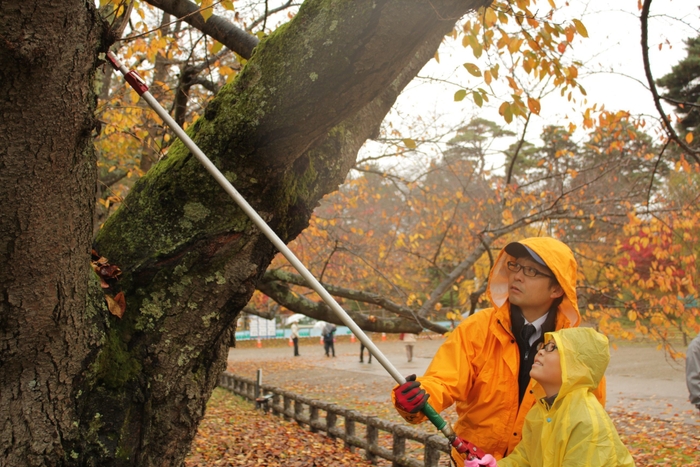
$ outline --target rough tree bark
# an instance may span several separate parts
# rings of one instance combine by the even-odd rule
[[[22,2],[2,1],[0,5],[0,443],[0,465],[56,465],[64,462],[66,440],[79,440],[79,414],[75,397],[79,378],[91,356],[98,349],[100,334],[94,327],[96,318],[87,314],[86,306],[96,173],[92,142],[93,117],[95,100],[91,90],[103,31],[93,9],[83,2]]]
[[[92,82],[104,34],[91,2],[51,1],[0,2],[0,92],[3,114],[0,124],[0,261],[0,351],[0,457],[9,465],[181,465],[224,363],[238,313],[244,307],[276,252],[179,142],[143,177],[94,240],[94,248],[124,272],[118,286],[126,297],[127,308],[122,320],[109,314],[100,285],[89,268],[95,171],[90,143],[94,97]],[[190,128],[191,136],[287,243],[303,229],[319,199],[342,182],[363,142],[374,133],[400,91],[433,55],[441,40],[460,16],[483,1],[441,0],[347,1],[309,0],[295,18],[258,46],[244,71],[209,104],[204,116]]]

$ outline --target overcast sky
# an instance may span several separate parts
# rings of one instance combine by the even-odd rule
[[[650,115],[649,124],[656,114],[652,98],[646,87],[640,46],[641,34],[637,0],[595,0],[585,1],[571,0],[570,6],[559,13],[567,18],[581,18],[589,33],[589,38],[574,42],[573,56],[584,63],[584,69],[580,70],[580,81],[587,92],[587,104],[604,103],[607,110],[627,110],[637,115]],[[456,125],[460,120],[480,116],[505,124],[494,108],[477,108],[469,98],[455,103],[453,97],[459,86],[421,79],[416,79],[406,89],[395,106],[395,112],[387,118],[395,127],[399,127],[405,135],[419,138],[424,135],[418,128],[408,128],[418,115],[427,120],[435,116],[445,126]],[[671,67],[687,55],[682,40],[700,35],[700,17],[697,2],[689,0],[655,0],[652,4],[649,33],[650,56],[654,77],[658,78],[671,71]],[[477,62],[471,51],[462,47],[460,42],[446,41],[439,51],[441,63],[431,60],[418,76],[436,78],[465,86],[475,86],[481,79],[470,76],[461,64],[468,62]],[[543,100],[541,116],[534,116],[528,128],[528,139],[534,142],[543,126],[551,124],[568,125],[569,120],[580,125],[580,114],[585,106],[580,94],[575,105],[559,97],[557,93]],[[522,119],[507,126],[511,131],[520,132],[523,124]],[[377,145],[369,144],[362,154],[379,150]],[[664,44],[659,51],[658,44]]]

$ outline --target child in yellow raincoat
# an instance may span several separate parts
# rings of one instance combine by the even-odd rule
[[[535,394],[537,402],[526,416],[521,440],[512,453],[497,463],[498,467],[540,466],[547,467],[634,467],[634,462],[629,452],[622,443],[612,421],[593,393],[604,374],[610,358],[607,337],[590,328],[571,328],[545,334],[545,343],[541,344],[530,373],[534,382],[531,387]],[[474,461],[466,461],[465,466],[470,467]],[[490,465],[478,462],[473,465]]]

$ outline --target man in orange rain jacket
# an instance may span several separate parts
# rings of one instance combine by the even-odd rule
[[[572,252],[565,244],[552,238],[539,237],[508,244],[501,252],[490,274],[487,295],[493,307],[479,311],[462,322],[449,336],[438,350],[424,376],[396,387],[391,395],[398,412],[410,423],[419,423],[427,419],[419,410],[428,401],[438,413],[456,403],[458,418],[454,428],[457,435],[500,459],[512,451],[521,439],[521,431],[526,414],[535,403],[529,376],[538,343],[542,342],[544,333],[580,325],[576,291],[577,265]],[[594,394],[605,405],[605,383],[603,380]],[[453,449],[452,455],[458,466],[464,465],[464,457]]]

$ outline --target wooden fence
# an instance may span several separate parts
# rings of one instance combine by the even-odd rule
[[[348,449],[359,448],[364,450],[366,459],[376,464],[379,457],[390,461],[393,467],[433,467],[450,465],[449,457],[450,447],[448,441],[440,434],[431,434],[400,424],[387,421],[333,404],[314,400],[264,384],[258,384],[254,381],[225,371],[220,378],[220,386],[252,401],[263,395],[267,396],[265,402],[257,403],[264,409],[287,420],[294,420],[300,424],[308,426],[311,432],[323,432],[333,439],[342,439]],[[423,461],[412,458],[406,452],[407,439],[423,445]],[[391,433],[392,445],[391,449],[380,445],[380,432]],[[364,431],[364,437],[358,436],[356,431]]]

